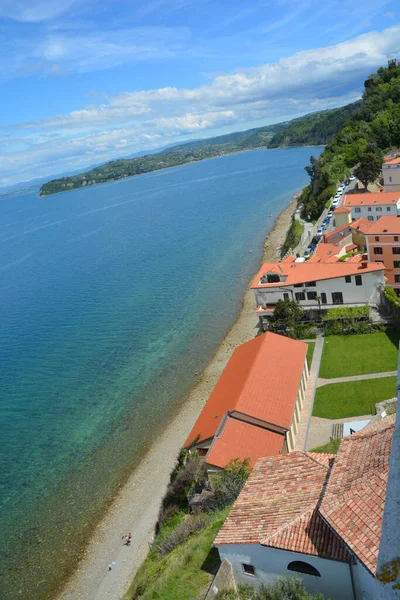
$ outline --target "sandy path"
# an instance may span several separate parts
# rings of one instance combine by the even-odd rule
[[[98,527],[77,570],[59,597],[59,600],[120,600],[128,588],[138,568],[146,556],[152,539],[161,500],[163,496],[178,453],[235,347],[254,337],[257,331],[257,318],[254,311],[255,306],[253,292],[248,288],[244,297],[242,310],[237,320],[203,373],[198,384],[192,391],[176,417],[169,423],[164,432],[155,442],[137,469],[133,473]],[[264,249],[264,260],[273,261],[279,259],[279,248],[283,243],[297,203],[293,202],[280,215],[266,241]],[[131,531],[133,535],[131,548],[124,546],[120,537]],[[118,563],[108,572],[108,566],[113,562]]]

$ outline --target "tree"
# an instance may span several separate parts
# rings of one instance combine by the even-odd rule
[[[295,323],[304,319],[304,312],[296,300],[278,300],[273,314],[271,318],[271,322],[273,323],[285,325],[287,327],[294,327]]]
[[[226,465],[224,470],[217,476],[213,478],[212,485],[214,492],[214,497],[212,500],[213,508],[222,508],[234,502],[242,489],[251,471],[250,462],[249,458],[245,458],[242,462],[237,458],[232,460]]]
[[[371,152],[367,152],[361,156],[359,164],[354,172],[356,176],[363,184],[367,191],[368,184],[373,182],[380,174],[382,165],[381,158],[377,155]]]

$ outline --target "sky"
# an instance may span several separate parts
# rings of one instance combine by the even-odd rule
[[[400,58],[400,2],[394,0],[166,0],[0,0],[0,187],[80,169],[140,151],[151,151],[162,146],[286,120],[314,111],[344,105],[361,97],[364,79],[391,58]]]

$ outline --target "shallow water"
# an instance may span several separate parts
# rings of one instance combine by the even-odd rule
[[[289,199],[308,181],[304,168],[311,152],[308,147],[270,151],[258,150],[187,165],[118,182],[44,198],[34,194],[13,197],[0,203],[0,383],[0,462],[1,598],[51,598],[58,581],[68,574],[69,566],[113,492],[166,419],[175,411],[239,312],[244,287],[258,265],[263,240]]]

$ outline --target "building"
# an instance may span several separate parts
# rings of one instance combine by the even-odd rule
[[[382,168],[384,184],[385,191],[400,191],[400,157],[386,161],[383,165]]]
[[[373,226],[373,222],[368,220],[361,217],[361,218],[357,219],[350,224],[350,228],[352,233],[352,242],[361,248],[366,248],[366,235],[371,227]]]
[[[187,449],[191,448],[196,449],[204,456],[209,471],[223,469],[232,459],[249,457],[253,466],[260,456],[273,455],[293,450],[294,446],[308,378],[307,353],[308,344],[268,332],[236,348],[187,439],[184,445]]]
[[[338,228],[348,224],[351,223],[352,218],[351,213],[351,209],[343,207],[338,207],[340,208],[335,209],[333,213],[333,223],[334,227]]]
[[[397,216],[400,212],[400,191],[382,191],[377,193],[346,194],[342,203],[342,207],[347,208],[351,210],[352,219],[355,220],[362,217],[370,221],[375,221],[384,215],[392,215]]]
[[[365,234],[373,224],[373,222],[361,217],[355,220],[345,224],[323,235],[323,241],[326,245],[328,243],[336,245],[350,244],[351,243],[355,244],[360,248],[366,248],[366,241]]]
[[[382,584],[377,579],[378,558],[388,477],[391,446],[395,420],[395,414],[369,425],[361,431],[342,440],[337,456],[307,452],[298,452],[260,459],[254,469],[214,542],[222,559],[226,559],[231,564],[236,583],[246,583],[257,587],[262,583],[270,583],[285,573],[300,575],[309,593],[321,593],[332,600],[372,600],[377,597]]]
[[[381,291],[385,284],[384,272],[385,268],[384,263],[368,262],[365,255],[358,255],[350,258],[343,262],[334,261],[320,262],[314,262],[312,259],[304,263],[296,263],[294,257],[289,257],[278,263],[264,263],[255,278],[251,286],[255,293],[256,305],[256,310],[263,326],[265,319],[272,315],[278,300],[296,300],[308,314],[310,318],[321,309],[325,309],[340,305],[355,306],[379,304]]]
[[[386,268],[385,275],[387,280],[387,284],[395,290],[398,295],[400,294],[400,218],[394,216],[390,217],[385,216],[371,226],[366,235],[367,245],[367,254],[370,260],[383,262]]]

